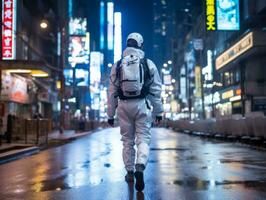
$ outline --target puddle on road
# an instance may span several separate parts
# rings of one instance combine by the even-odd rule
[[[46,180],[37,183],[32,186],[32,190],[36,192],[49,191],[53,191],[58,190],[56,191],[71,189],[71,187],[66,183],[65,178],[66,178],[64,175],[63,177],[55,178],[57,179]]]
[[[105,162],[104,167],[108,168],[112,166],[111,165],[110,163],[106,163]]]
[[[150,148],[151,151],[186,151],[190,149],[180,148]]]
[[[172,184],[184,187],[186,187],[190,188],[194,190],[206,190],[211,189],[217,186],[223,186],[225,190],[226,189],[233,189],[235,186],[247,188],[254,188],[257,190],[261,190],[265,191],[266,189],[266,180],[253,180],[235,181],[225,180],[221,182],[216,181],[212,180],[202,180],[195,178],[188,178],[190,179],[182,180],[175,180]]]

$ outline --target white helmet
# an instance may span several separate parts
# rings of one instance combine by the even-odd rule
[[[129,34],[127,38],[127,42],[129,39],[132,39],[136,41],[139,48],[142,48],[144,40],[143,39],[142,35],[138,33],[134,32],[134,33]]]

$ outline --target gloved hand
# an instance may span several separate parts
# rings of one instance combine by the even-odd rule
[[[162,121],[162,116],[156,116],[155,121],[156,126],[157,125],[161,123],[160,122]]]
[[[110,126],[114,127],[114,119],[108,119],[108,121],[107,121]]]

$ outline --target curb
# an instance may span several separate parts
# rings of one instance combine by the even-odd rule
[[[23,149],[15,150],[11,150],[7,152],[0,154],[0,164],[3,164],[11,161],[16,160],[23,157],[32,155],[38,153],[40,151],[39,147],[33,146],[31,147],[27,147]]]

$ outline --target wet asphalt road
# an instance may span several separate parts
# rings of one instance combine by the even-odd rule
[[[66,145],[44,151],[38,154],[5,164],[0,165],[0,199],[36,199],[40,200],[47,199],[59,199],[70,200],[77,199],[100,200],[128,200],[141,199],[150,200],[211,199],[239,199],[243,200],[266,199],[266,156],[265,151],[259,151],[231,143],[211,141],[178,133],[162,128],[152,130],[153,134],[150,158],[145,175],[146,187],[143,193],[136,193],[132,185],[127,185],[124,181],[125,172],[122,161],[119,129],[106,129],[85,137]]]

